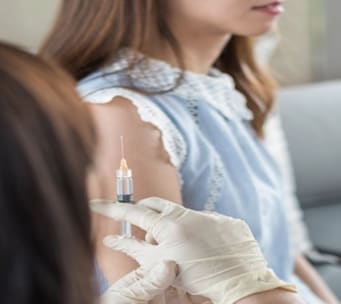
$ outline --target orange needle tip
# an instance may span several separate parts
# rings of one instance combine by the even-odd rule
[[[128,171],[129,169],[126,159],[122,158],[120,162],[120,170],[123,171]]]

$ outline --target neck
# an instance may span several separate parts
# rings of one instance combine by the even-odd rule
[[[179,30],[179,33],[175,32],[174,33],[177,38],[178,43],[181,47],[181,54],[183,57],[184,68],[193,72],[206,74],[210,69],[230,39],[231,35],[218,36],[214,37],[203,37],[203,35],[198,35],[181,32]],[[170,45],[159,37],[155,38],[155,35],[152,39],[153,43],[147,43],[148,47],[143,48],[144,53],[153,58],[165,61],[174,66],[181,67]]]

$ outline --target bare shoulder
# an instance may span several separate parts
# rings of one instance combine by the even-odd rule
[[[149,136],[157,133],[155,129],[150,125],[143,122],[139,116],[138,111],[136,107],[131,101],[126,98],[122,97],[115,97],[111,102],[104,104],[91,104],[90,107],[94,116],[95,121],[98,127],[105,130],[109,131],[114,135],[120,134],[133,135],[137,134],[146,136],[147,141],[152,140],[153,139]]]
[[[168,153],[164,149],[162,141],[162,133],[155,125],[146,122],[142,120],[136,106],[129,100],[123,97],[115,97],[110,103],[102,104],[90,105],[97,126],[98,134],[97,167],[101,176],[112,176],[114,170],[118,165],[121,157],[120,140],[122,135],[124,138],[125,156],[134,173],[136,188],[136,199],[157,195],[175,201],[181,202],[180,188],[177,170],[171,163]]]

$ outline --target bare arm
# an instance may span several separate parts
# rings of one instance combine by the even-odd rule
[[[329,304],[336,304],[340,303],[326,284],[321,277],[303,255],[297,255],[295,262],[295,272],[301,280],[305,282],[314,293],[324,301]]]
[[[123,135],[125,139],[125,153],[129,166],[133,169],[135,189],[134,199],[138,200],[151,196],[159,196],[177,202],[181,202],[180,186],[176,169],[170,164],[168,154],[163,150],[160,131],[150,124],[142,122],[135,107],[128,101],[123,98],[116,98],[113,102],[102,105],[90,105],[91,109],[97,124],[99,140],[95,167],[89,178],[90,188],[90,198],[96,198],[100,197],[116,200],[115,187],[115,171],[119,164],[121,158],[120,145],[120,136]],[[114,252],[102,245],[102,240],[105,235],[119,233],[119,224],[105,217],[94,215],[94,231],[96,242],[97,257],[101,268],[110,284],[114,283],[125,274],[136,268],[136,262],[119,252]],[[141,230],[134,229],[134,234],[141,239],[145,236]]]
[[[236,303],[238,304],[274,304],[272,303],[281,304],[304,304],[297,294],[280,289],[277,289],[257,294],[254,295],[241,300]]]

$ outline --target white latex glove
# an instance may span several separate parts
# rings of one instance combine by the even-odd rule
[[[176,276],[176,271],[177,267],[175,262],[159,262],[148,268],[143,268],[141,267],[125,276],[108,289],[101,297],[101,304],[139,304],[146,303],[165,291],[173,282]]]
[[[187,209],[177,204],[157,198],[150,198],[139,202],[135,205],[130,204],[108,203],[101,201],[94,201],[89,205],[93,211],[120,221],[125,220],[141,228],[147,232],[146,237],[147,242],[133,239],[110,236],[106,237],[104,241],[105,245],[115,250],[120,250],[138,261],[139,265],[147,266],[152,265],[158,261],[167,260],[173,260],[178,264],[179,274],[174,282],[173,286],[184,290],[193,295],[200,295],[211,299],[213,303],[232,304],[245,297],[256,293],[278,288],[283,288],[296,292],[296,287],[278,279],[271,269],[267,268],[267,264],[248,226],[243,221],[216,214],[199,212]],[[149,242],[154,239],[159,245],[154,245]]]

